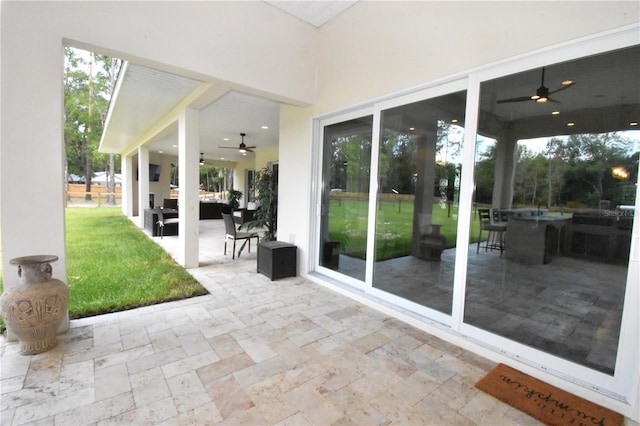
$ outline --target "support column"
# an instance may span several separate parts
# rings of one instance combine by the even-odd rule
[[[494,184],[492,200],[492,207],[499,209],[507,209],[512,207],[513,200],[515,172],[516,166],[516,151],[517,141],[510,137],[504,137],[497,141],[496,148],[496,158],[494,174]]]
[[[133,156],[127,155],[121,155],[121,163],[122,177],[121,186],[122,191],[121,193],[122,211],[125,216],[130,217],[134,217],[134,193],[133,189],[134,181],[134,167]]]
[[[436,145],[437,135],[435,127],[433,130],[416,136],[417,140],[416,167],[417,177],[414,202],[413,232],[412,255],[422,258],[421,251],[422,237],[432,232],[433,216],[433,193],[436,171],[435,167]]]
[[[139,227],[144,229],[144,210],[150,207],[149,198],[149,152],[147,146],[138,146],[138,174],[138,211]]]
[[[22,39],[26,44],[5,42],[8,31],[2,28],[2,87],[0,125],[0,137],[2,148],[0,159],[0,216],[3,286],[5,291],[12,288],[18,283],[18,268],[10,263],[11,258],[41,254],[58,256],[58,261],[52,264],[54,277],[68,283],[65,225],[65,152],[63,132],[64,119],[62,82],[63,70],[61,60],[65,55],[59,38],[52,37],[45,31],[35,36],[32,31],[27,30],[29,40]],[[69,329],[68,311],[57,331],[63,332]],[[9,328],[6,335],[9,340],[16,339],[14,334]],[[11,8],[3,3],[1,11],[6,12]],[[2,24],[12,19],[3,17]]]
[[[179,166],[178,165],[180,187],[178,203],[179,207],[179,238],[178,261],[185,268],[199,267],[199,111],[188,107],[180,116],[178,126]]]

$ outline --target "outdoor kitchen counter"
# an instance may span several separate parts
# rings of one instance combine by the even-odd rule
[[[562,241],[561,234],[564,227],[570,221],[570,217],[548,216],[531,216],[527,217],[511,217],[508,222],[506,236],[506,243],[505,258],[528,264],[545,264],[550,263],[555,256],[562,252]]]

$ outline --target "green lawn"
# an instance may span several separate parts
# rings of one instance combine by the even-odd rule
[[[67,208],[66,215],[68,284],[70,291],[69,313],[71,318],[80,318],[105,313],[118,311],[206,294],[206,290],[162,249],[146,236],[117,208]],[[52,263],[54,271],[57,263]]]
[[[133,223],[122,214],[119,208],[79,208],[67,210],[67,237],[68,283],[70,290],[70,318],[77,318],[192,297],[208,293],[205,289],[161,248],[144,235]]]
[[[378,205],[376,235],[376,259],[381,260],[405,256],[411,254],[411,247],[413,224],[413,202],[409,201],[400,202],[383,202]],[[356,200],[341,200],[340,202],[332,201],[330,205],[329,226],[329,239],[340,242],[341,253],[364,259],[366,250],[367,214],[368,201]],[[455,247],[457,235],[457,227],[458,223],[457,208],[452,206],[451,211],[434,203],[433,210],[433,223],[443,225],[440,232],[447,237],[447,248]],[[474,216],[471,232],[471,242],[476,241],[479,229],[479,221]]]

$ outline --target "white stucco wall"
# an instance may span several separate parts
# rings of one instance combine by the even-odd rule
[[[319,46],[318,97],[314,105],[316,110],[324,112],[427,83],[433,80],[545,47],[637,22],[640,18],[637,2],[593,1],[542,2],[537,1],[485,2],[481,1],[455,2],[440,1],[402,2],[360,2],[321,28]]]

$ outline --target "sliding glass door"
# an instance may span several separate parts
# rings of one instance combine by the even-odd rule
[[[371,170],[372,116],[365,116],[325,127],[323,139],[322,191],[320,236],[319,243],[319,265],[364,282],[366,261],[370,174]]]
[[[637,295],[640,230],[638,223],[640,132],[640,45],[566,61],[557,61],[505,75],[502,65],[473,73],[465,78],[369,105],[368,114],[331,119],[320,126],[322,160],[318,195],[320,220],[316,232],[317,271],[339,282],[357,287],[362,294],[451,328],[452,333],[527,362],[620,395],[628,395],[635,382],[629,373],[637,371],[637,350],[620,350],[639,347],[637,330],[631,330]]]
[[[445,314],[451,314],[458,214],[460,159],[466,102],[466,92],[462,91],[383,110],[381,114],[381,127],[378,160],[378,180],[373,287]]]
[[[469,261],[466,283],[464,322],[535,349],[610,375],[615,373],[633,229],[637,216],[635,212],[640,144],[638,125],[640,98],[640,47],[622,50],[534,69],[482,83],[476,152],[474,211],[470,220],[479,231],[471,235],[480,249]],[[490,209],[490,223],[482,235],[479,213],[483,209]],[[503,251],[491,243],[501,239]],[[535,96],[549,96],[546,100]]]

